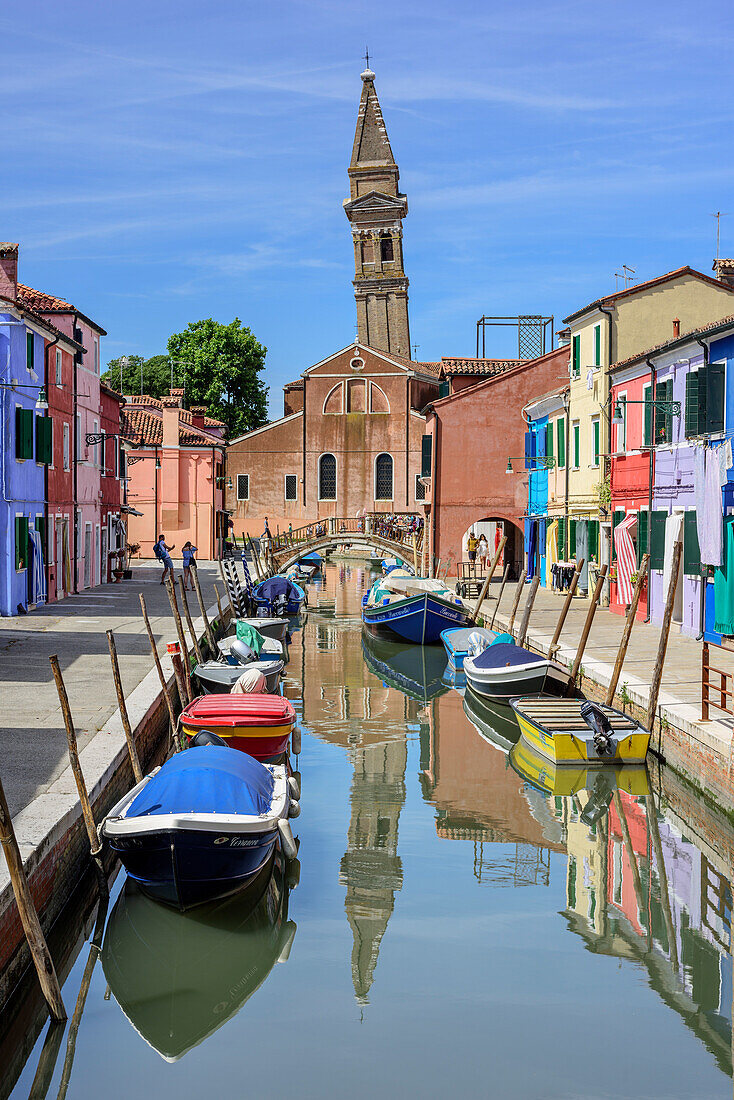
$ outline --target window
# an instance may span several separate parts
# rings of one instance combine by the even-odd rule
[[[30,409],[25,409],[20,406],[16,406],[16,433],[15,448],[16,458],[22,460],[34,458],[34,446],[33,442],[34,430],[34,412]]]
[[[387,397],[383,390],[377,384],[372,383],[370,387],[370,411],[373,413],[390,413],[390,406]]]
[[[601,366],[601,325],[596,325],[594,328],[594,366]]]
[[[52,434],[53,422],[51,418],[46,416],[35,416],[36,459],[37,463],[42,463],[47,465],[51,465],[53,460],[53,438]]]
[[[336,459],[333,454],[323,454],[319,460],[319,476],[318,480],[319,488],[319,500],[336,500],[337,496],[337,491],[336,476],[337,470]]]
[[[643,432],[643,446],[650,446],[652,443],[652,388],[651,384],[647,384],[643,388],[644,411]]]
[[[420,481],[421,475],[416,473],[415,478],[415,501],[424,501],[426,490],[424,484]]]
[[[99,445],[95,445],[92,449],[92,461],[93,465],[98,466],[100,465],[99,449]],[[99,433],[99,422],[95,418],[93,421],[93,434],[98,435]]]
[[[324,401],[323,414],[328,415],[340,415],[343,411],[343,390],[342,383],[338,383],[329,393]]]
[[[27,370],[30,372],[34,370],[34,355],[35,347],[34,334],[29,331],[26,334],[26,360]]]
[[[82,449],[81,444],[82,434],[81,413],[77,413],[75,423],[75,461],[80,463]]]
[[[28,533],[29,525],[28,518],[22,515],[16,515],[15,520],[15,566],[16,570],[20,570],[25,569],[27,564],[28,544]]]
[[[421,476],[426,477],[431,477],[432,455],[432,435],[425,435],[422,437],[421,460]]]
[[[546,455],[548,458],[553,457],[554,453],[554,449],[553,426],[551,421],[548,421],[545,429]]]
[[[685,575],[700,576],[701,570],[700,551],[697,531],[696,512],[695,509],[684,512],[683,538],[683,569]]]
[[[66,421],[63,425],[63,469],[67,471],[70,469],[70,426]]]
[[[55,539],[56,523],[52,514],[49,517],[49,527],[46,533],[47,551],[47,562],[49,566],[54,565]]]
[[[61,350],[57,348],[55,354],[55,361],[56,365],[55,370],[55,384],[60,387],[62,384],[62,354]]]
[[[724,398],[725,362],[716,362],[689,373],[686,377],[685,410],[685,437],[689,438],[701,435],[718,433],[724,430]]]
[[[365,380],[361,379],[349,379],[347,382],[347,413],[362,413],[366,412],[366,385]]]
[[[42,554],[44,564],[49,564],[48,559],[47,536],[45,515],[41,513],[37,513],[35,517],[35,529],[38,533],[40,537]]]
[[[95,336],[94,341],[94,365],[95,373],[99,375],[100,355],[100,349],[99,338]]]
[[[565,419],[559,418],[556,422],[557,444],[557,465],[560,467],[565,467],[566,463],[565,425]]]
[[[626,391],[617,393],[613,403],[613,409],[619,408],[622,418],[622,423],[615,424],[616,438],[616,451],[620,453],[626,452],[627,448],[627,415],[626,398],[627,396]]]
[[[593,466],[598,467],[600,458],[600,421],[599,416],[592,418],[593,448]]]
[[[237,474],[237,501],[245,501],[249,500],[249,474]]]
[[[391,501],[393,498],[393,458],[388,454],[384,453],[377,456],[375,467],[375,500],[386,500]]]
[[[297,501],[297,475],[285,475],[285,501]]]
[[[580,466],[580,423],[577,421],[572,424],[573,452],[573,468],[578,469]]]
[[[671,443],[672,439],[672,413],[657,405],[654,413],[655,435],[655,444]],[[657,383],[655,397],[657,401],[671,403],[673,394],[673,383],[671,377]]]
[[[572,377],[578,378],[580,375],[580,333],[572,337]]]
[[[382,237],[380,242],[381,260],[383,262],[392,262],[394,258],[393,241],[391,237]]]

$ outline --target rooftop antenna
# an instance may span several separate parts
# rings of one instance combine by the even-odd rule
[[[625,287],[629,285],[633,280],[634,274],[635,276],[637,270],[625,264],[622,265],[623,268],[625,284]]]
[[[421,345],[415,344],[412,345],[413,355],[415,359],[417,356],[417,351]]]
[[[624,274],[617,272],[614,273],[615,283],[615,292],[619,289],[618,282],[620,278],[624,278]]]
[[[709,215],[717,219],[716,242],[716,260],[720,259],[720,219],[725,216],[729,216],[729,213],[718,211],[711,215]]]

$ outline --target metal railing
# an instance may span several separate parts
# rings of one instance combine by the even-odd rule
[[[712,666],[710,662],[709,643],[704,641],[702,645],[701,709],[701,721],[709,721],[709,710],[711,706],[728,714],[734,714],[734,709],[727,704],[727,700],[734,700],[734,692],[726,685],[734,678],[734,674]],[[719,677],[718,685],[711,682],[711,674]],[[718,696],[718,702],[711,698],[712,693],[714,697]]]
[[[422,518],[416,513],[404,513],[391,517],[381,513],[369,513],[363,517],[331,517],[273,536],[270,548],[272,554],[276,556],[293,549],[307,549],[310,544],[320,543],[326,540],[338,543],[350,541],[349,535],[358,536],[363,540],[375,539],[412,552],[414,534],[417,553],[422,551],[424,526],[417,526],[417,521]]]

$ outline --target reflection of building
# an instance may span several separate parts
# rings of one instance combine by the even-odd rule
[[[365,1003],[372,983],[381,941],[394,907],[394,893],[402,888],[402,866],[397,851],[399,817],[405,798],[406,741],[396,740],[357,750],[353,755],[354,775],[351,791],[352,814],[348,834],[348,848],[341,862],[341,879],[347,886],[345,908],[354,939],[352,954],[352,977],[358,1003]]]

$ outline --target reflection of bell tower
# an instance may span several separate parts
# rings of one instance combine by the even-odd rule
[[[353,753],[354,774],[351,792],[351,819],[348,834],[348,849],[341,862],[341,880],[347,887],[345,907],[353,936],[352,975],[356,998],[359,1004],[367,1003],[382,939],[394,907],[394,893],[402,888],[402,866],[397,852],[399,816],[405,800],[406,741],[396,741],[359,748]]]

